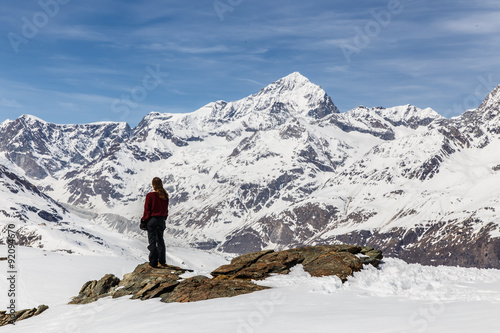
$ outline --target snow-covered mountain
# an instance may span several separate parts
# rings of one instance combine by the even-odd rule
[[[26,176],[36,180],[45,178],[49,176],[60,178],[59,172],[76,169],[105,155],[117,144],[122,142],[130,136],[131,128],[125,123],[118,123],[106,122],[81,125],[59,125],[48,123],[34,116],[24,115],[14,121],[7,120],[0,124],[0,152],[4,152],[7,158],[24,170]]]
[[[44,249],[50,251],[83,254],[120,254],[129,253],[134,242],[111,231],[89,224],[87,219],[80,217],[70,212],[60,204],[42,192],[34,185],[24,177],[20,177],[12,172],[5,166],[0,163],[0,196],[1,200],[0,215],[0,244],[7,244],[7,228],[16,233],[15,243],[19,246],[26,246]],[[136,247],[141,246],[136,240]]]
[[[234,102],[217,101],[189,114],[169,114],[149,113],[134,130],[122,123],[103,123],[84,125],[53,125],[27,115],[0,125],[0,150],[18,173],[24,174],[56,200],[95,212],[94,222],[125,233],[136,233],[145,194],[151,190],[150,181],[155,176],[162,177],[171,196],[171,212],[167,232],[175,238],[200,248],[242,253],[267,248],[279,248],[336,241],[363,244],[373,244],[388,254],[413,262],[486,267],[500,267],[500,220],[497,214],[500,200],[500,155],[499,85],[478,108],[453,119],[445,119],[431,109],[422,109],[409,105],[387,108],[360,107],[341,114],[324,90],[296,72],[271,84],[255,94]]]

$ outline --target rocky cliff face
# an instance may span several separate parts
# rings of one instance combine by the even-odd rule
[[[51,129],[53,125],[33,121],[30,129],[20,126],[13,140],[6,139],[16,122],[19,127],[26,118],[0,124],[1,151],[17,172],[23,172],[45,192],[58,200],[97,213],[94,222],[121,232],[133,234],[142,209],[144,195],[150,190],[150,181],[153,176],[162,177],[171,197],[171,215],[168,222],[168,234],[199,248],[244,253],[269,248],[283,249],[295,246],[327,243],[352,239],[363,245],[375,244],[388,253],[408,260],[439,264],[457,264],[500,268],[497,256],[485,256],[484,242],[494,250],[500,238],[498,209],[500,194],[494,189],[500,187],[500,159],[497,152],[500,148],[499,88],[495,89],[478,108],[453,119],[445,119],[430,109],[420,109],[410,105],[387,108],[360,107],[341,114],[324,90],[297,72],[271,84],[255,94],[234,102],[217,101],[189,114],[148,114],[134,130],[122,124],[100,124],[93,133],[70,126],[58,134],[64,144],[81,147],[77,152],[59,149]],[[457,259],[448,254],[458,250],[467,254],[467,259]],[[21,148],[26,163],[8,152]],[[78,143],[69,139],[78,137]]]

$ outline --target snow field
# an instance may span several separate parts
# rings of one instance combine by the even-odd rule
[[[431,267],[407,263],[398,259],[386,258],[378,270],[370,265],[343,284],[335,277],[310,277],[299,264],[289,275],[275,275],[259,283],[273,288],[248,295],[190,303],[162,303],[157,299],[142,301],[125,298],[115,299],[106,298],[87,305],[67,305],[70,298],[76,295],[84,282],[99,278],[110,272],[121,278],[141,263],[131,257],[69,255],[28,248],[19,248],[19,284],[18,309],[34,307],[45,303],[51,307],[40,316],[19,322],[14,326],[3,327],[2,332],[133,332],[141,331],[156,332],[234,332],[238,333],[295,332],[321,333],[326,332],[464,332],[498,332],[498,326],[496,317],[500,308],[500,270],[492,270],[450,267]],[[168,248],[168,263],[193,268],[196,274],[206,274],[229,260],[219,254],[180,248]],[[4,261],[0,265],[0,289],[7,290],[6,265]],[[0,246],[1,254],[6,252],[6,246]],[[0,299],[5,304],[6,295],[2,295]]]

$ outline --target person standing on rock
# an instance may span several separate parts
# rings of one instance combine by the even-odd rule
[[[148,238],[149,262],[150,266],[155,268],[159,265],[166,266],[166,252],[163,234],[166,227],[165,221],[168,216],[168,210],[169,198],[168,194],[163,187],[162,180],[156,176],[152,181],[152,184],[154,191],[147,194],[144,207],[144,213],[141,222],[141,229],[147,230]]]

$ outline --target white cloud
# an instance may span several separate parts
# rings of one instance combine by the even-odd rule
[[[54,25],[54,28],[47,28],[47,33],[53,38],[58,39],[75,40],[79,40],[97,42],[110,42],[115,40],[112,36],[105,34],[94,28],[89,27],[81,25],[70,25],[60,26]]]
[[[265,87],[268,83],[265,83],[257,81],[252,79],[246,78],[237,78],[237,80],[249,83],[256,85],[261,88]]]
[[[449,20],[442,22],[442,26],[447,30],[454,32],[470,34],[496,34],[500,33],[500,11],[495,11],[491,12],[487,12],[474,14],[470,15],[457,19]]]
[[[169,42],[167,43],[155,43],[143,46],[144,49],[152,50],[157,51],[173,51],[181,53],[196,54],[224,53],[231,51],[227,46],[223,45],[209,46],[210,47],[194,46],[180,45],[179,43]]]
[[[0,105],[1,107],[16,108],[21,108],[22,106],[17,100],[11,99],[7,99],[4,98],[0,99]]]

